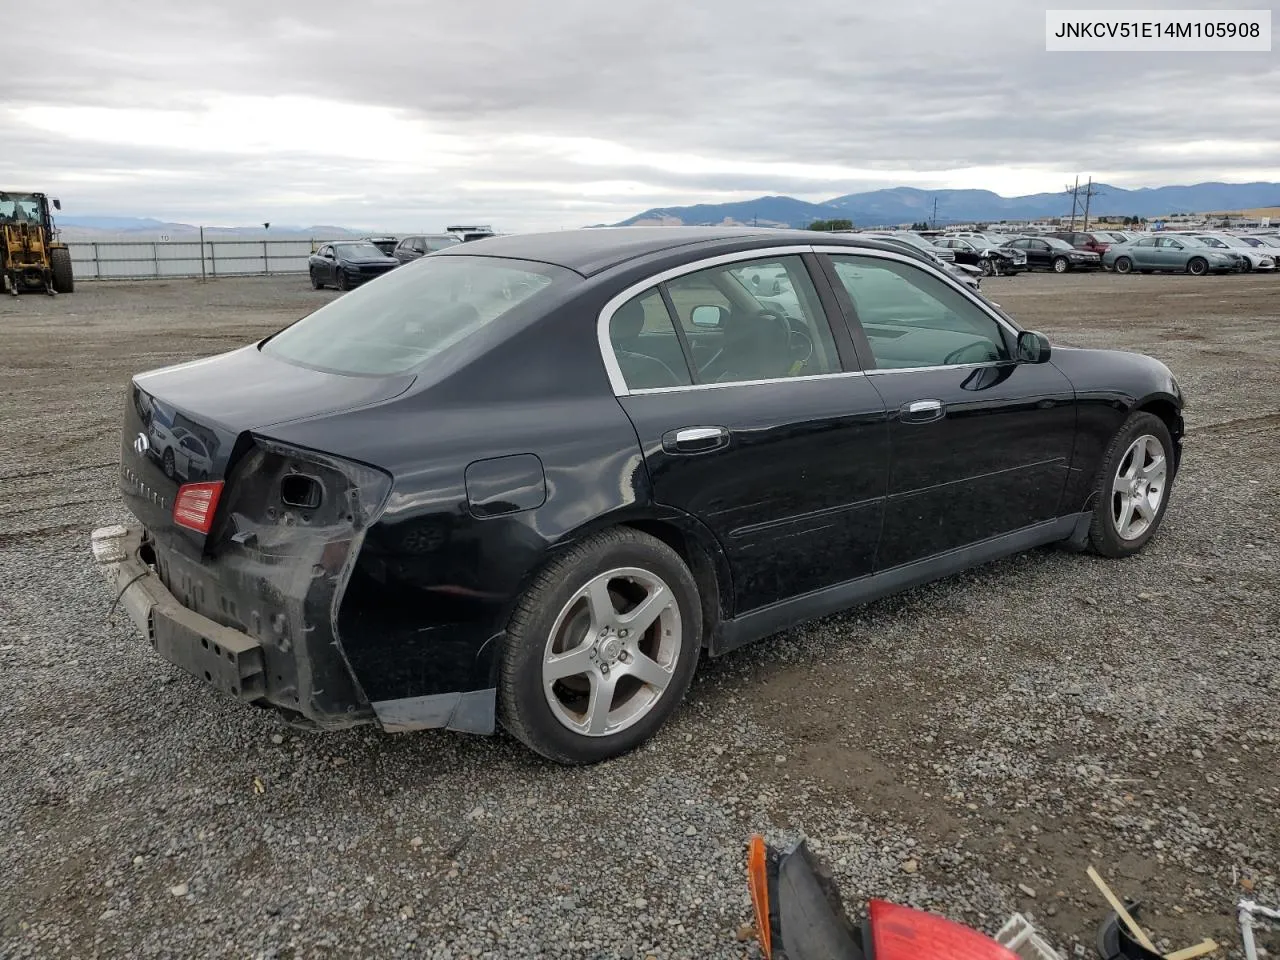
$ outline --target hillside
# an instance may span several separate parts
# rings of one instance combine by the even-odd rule
[[[840,196],[816,204],[785,196],[766,196],[746,201],[651,209],[628,219],[617,225],[649,223],[694,224],[738,223],[802,227],[817,219],[846,218],[861,226],[898,224],[933,219],[935,198],[938,222],[985,221],[1006,219],[1027,220],[1070,215],[1071,195],[1061,192],[1004,197],[987,190],[923,190],[905,186]],[[1252,209],[1280,204],[1280,183],[1231,184],[1211,182],[1192,185],[1133,189],[1095,183],[1090,213],[1105,215],[1156,217],[1168,214]]]

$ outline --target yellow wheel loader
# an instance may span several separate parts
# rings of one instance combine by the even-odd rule
[[[0,191],[0,288],[15,296],[24,290],[43,290],[51,295],[74,292],[74,278],[70,251],[66,245],[58,242],[49,203],[60,210],[60,201],[37,192],[25,193]]]

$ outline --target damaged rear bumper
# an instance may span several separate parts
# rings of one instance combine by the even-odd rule
[[[275,707],[298,723],[333,730],[374,721],[391,733],[441,727],[473,733],[492,733],[495,727],[496,688],[369,702],[348,668],[337,641],[318,647],[301,644],[273,644],[222,624],[184,605],[175,597],[147,557],[148,543],[142,527],[118,525],[95,530],[90,538],[94,560],[114,590],[117,604],[126,611],[141,636],[166,660],[226,694],[247,703]],[[335,678],[342,673],[351,682],[331,685],[329,690],[309,690],[310,681],[318,677]],[[320,664],[313,661],[320,649],[331,662]],[[346,690],[336,694],[335,686]]]

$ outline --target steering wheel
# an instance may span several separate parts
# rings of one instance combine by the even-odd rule
[[[950,352],[944,359],[942,366],[969,362],[978,363],[988,361],[992,359],[986,345],[980,342],[973,342],[965,345]],[[982,350],[982,357],[967,361],[962,359],[965,353],[976,349]]]

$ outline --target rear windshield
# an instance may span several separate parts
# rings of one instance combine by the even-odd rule
[[[341,374],[387,376],[408,372],[518,308],[536,309],[537,301],[570,282],[571,273],[544,264],[495,258],[451,256],[421,258],[347,293],[275,335],[262,346],[263,352],[285,360]]]

